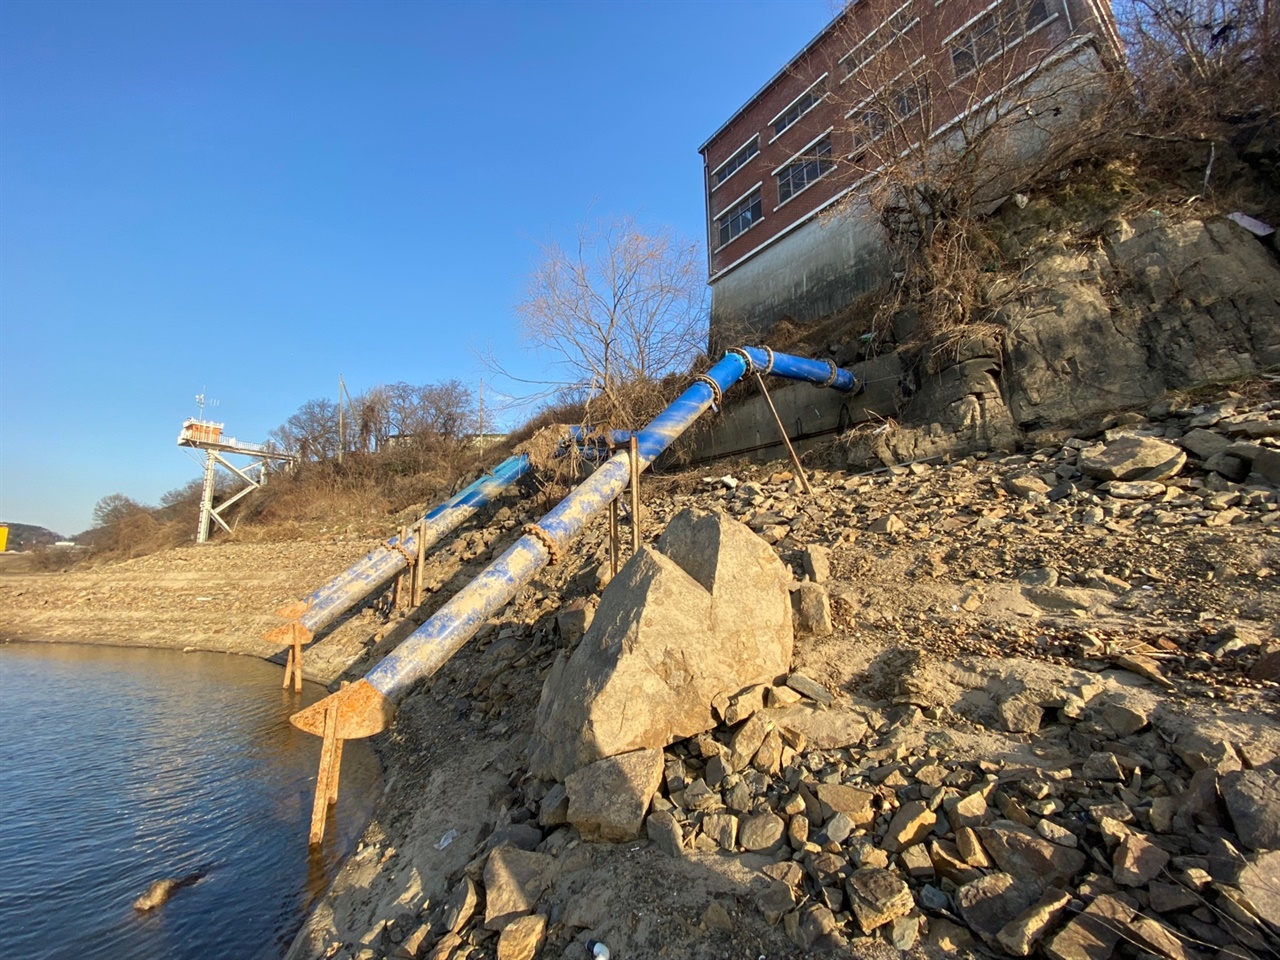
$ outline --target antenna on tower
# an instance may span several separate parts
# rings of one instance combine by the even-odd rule
[[[194,396],[198,407],[198,419],[203,420],[205,406],[217,407],[219,400],[208,400],[205,392],[205,387],[202,387],[202,391]]]

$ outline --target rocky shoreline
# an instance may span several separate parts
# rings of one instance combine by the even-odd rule
[[[975,952],[1081,960],[1122,956],[1261,958],[1275,952],[1280,758],[1280,499],[1280,406],[1273,381],[1210,402],[1166,401],[1025,454],[900,467],[871,475],[815,469],[808,497],[789,473],[747,464],[720,465],[721,474],[648,477],[642,484],[644,541],[652,543],[683,509],[715,510],[755,531],[793,576],[795,646],[787,670],[712,706],[709,729],[653,748],[659,759],[635,839],[593,842],[580,809],[571,815],[564,783],[531,775],[527,750],[546,677],[581,645],[608,573],[604,521],[590,525],[573,557],[548,570],[406,704],[378,748],[387,764],[386,789],[362,841],[296,939],[289,957],[581,958],[599,941],[616,957],[879,956]],[[84,573],[0,578],[0,607],[10,638],[58,637],[255,653],[278,608],[364,554],[367,539],[188,548]],[[432,558],[435,599],[406,620],[357,615],[307,653],[308,667],[338,675],[385,651],[536,518],[533,504],[506,500]]]
[[[684,509],[717,510],[754,530],[794,573],[796,644],[789,672],[713,707],[715,724],[703,733],[629,754],[644,769],[592,810],[573,800],[573,780],[532,774],[528,750],[546,680],[581,645],[607,569],[603,525],[589,528],[573,561],[548,570],[403,708],[386,744],[395,774],[362,848],[295,944],[291,957],[588,957],[588,944],[605,943],[615,957],[857,956],[981,951],[1089,960],[1121,955],[1263,957],[1275,950],[1277,916],[1270,896],[1277,820],[1280,501],[1266,469],[1277,449],[1280,413],[1267,382],[1252,395],[1199,404],[1164,403],[1030,454],[897,469],[873,477],[815,470],[810,498],[789,473],[739,464],[724,477],[683,476],[646,480],[643,527],[649,543]],[[497,554],[503,535],[472,533],[467,549]]]

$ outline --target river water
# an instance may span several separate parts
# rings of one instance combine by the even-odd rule
[[[287,723],[288,714],[324,696],[323,688],[309,683],[301,695],[281,690],[282,668],[246,656],[48,644],[0,644],[0,956],[19,958],[249,960],[280,957],[365,823],[381,784],[377,761],[365,741],[349,741],[344,750],[336,839],[332,827],[326,848],[309,854],[307,836],[320,742]],[[140,916],[131,905],[155,879],[200,873],[203,878],[177,891],[166,905]]]

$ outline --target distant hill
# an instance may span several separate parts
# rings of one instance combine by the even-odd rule
[[[66,538],[43,527],[20,523],[0,521],[0,526],[7,526],[9,530],[7,551],[20,551],[29,550],[39,546],[48,546]]]

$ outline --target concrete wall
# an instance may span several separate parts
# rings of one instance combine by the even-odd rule
[[[834,390],[765,377],[766,384],[788,435],[800,451],[832,439],[840,431],[873,418],[893,416],[896,408],[896,387],[902,373],[900,356],[891,354],[849,367],[865,384],[863,391],[851,396]],[[691,456],[694,461],[737,455],[749,455],[758,461],[786,456],[776,424],[765,400],[757,391],[746,400],[729,408],[723,418],[707,418],[692,438]]]
[[[847,305],[859,295],[877,286],[884,277],[886,255],[880,227],[855,210],[824,223],[821,217],[802,224],[781,242],[774,244],[712,284],[710,338],[713,355],[722,347],[748,341],[763,334],[784,316],[802,324],[825,316]]]

